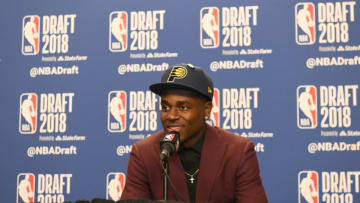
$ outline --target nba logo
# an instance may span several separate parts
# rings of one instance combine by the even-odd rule
[[[19,173],[17,177],[17,203],[33,203],[35,200],[35,190],[34,192],[35,186],[35,178],[34,174],[30,173]]]
[[[298,202],[301,203],[319,203],[319,192],[318,187],[319,189],[318,182],[319,184],[318,177],[318,173],[315,171],[300,171],[298,175]]]
[[[37,94],[33,93],[23,93],[20,97],[19,121],[19,132],[22,134],[33,134],[36,132],[37,126],[37,102],[38,98]]]
[[[107,174],[107,181],[106,198],[111,200],[116,201],[120,200],[122,193],[124,189],[125,183],[125,174],[120,172],[112,172]]]
[[[307,2],[300,2],[302,3],[297,3],[295,7],[295,22],[296,36],[296,40],[297,44],[302,45],[307,45],[314,44],[316,39],[314,38],[316,37],[315,30],[315,7],[313,3]]]
[[[127,12],[123,11],[115,11],[110,13],[109,20],[109,48],[111,52],[122,52],[126,51],[128,44],[127,46],[128,32],[128,17]]]
[[[205,7],[201,9],[200,14],[200,24],[201,28],[200,29],[200,44],[202,48],[215,48],[219,46],[220,37],[219,24],[219,9],[216,7]]]
[[[312,129],[316,128],[318,119],[317,116],[317,91],[315,86],[311,85],[305,85],[303,86],[299,86],[297,89],[297,123],[299,128],[302,129]]]
[[[167,134],[164,139],[164,141],[172,141],[174,139],[175,135],[174,133],[170,133],[172,134]]]
[[[214,87],[214,92],[213,96],[212,105],[213,105],[212,110],[210,116],[210,121],[208,123],[213,126],[219,127],[220,125],[220,96],[219,89],[215,88]]]
[[[26,16],[23,18],[22,33],[22,53],[25,55],[35,55],[39,53],[40,35],[40,17],[36,15],[28,15],[30,16]]]
[[[124,132],[126,129],[126,122],[127,96],[125,91],[111,91],[108,96],[108,130],[111,132]]]

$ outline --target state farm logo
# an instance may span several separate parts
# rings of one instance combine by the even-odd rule
[[[319,177],[317,172],[315,171],[300,171],[298,175],[298,202],[301,203],[319,203]]]
[[[126,177],[124,173],[120,172],[111,172],[107,174],[106,193],[106,198],[115,201],[121,200],[120,199],[125,186],[125,181]]]
[[[109,48],[111,52],[123,52],[127,50],[128,44],[128,16],[127,12],[123,11],[115,11],[110,13],[109,20]]]
[[[28,15],[23,18],[22,33],[22,53],[25,55],[35,55],[39,53],[40,35],[40,17],[37,15]]]
[[[33,93],[23,93],[25,94],[21,94],[20,99],[19,121],[19,132],[22,134],[33,134],[36,132],[37,128],[37,115],[38,109],[37,104],[38,98],[37,94]]]
[[[313,3],[305,2],[301,2],[303,3],[297,3],[295,7],[295,17],[296,21],[295,25],[296,31],[296,40],[297,44],[301,45],[305,45],[314,44],[316,40],[315,37],[316,37],[315,26],[315,7]]]
[[[213,105],[212,110],[210,115],[210,119],[209,123],[210,125],[220,127],[220,93],[218,88],[214,88],[214,92],[213,96],[212,105]]]
[[[127,102],[127,96],[125,91],[111,91],[108,96],[108,130],[111,132],[124,132],[126,129],[126,125],[127,121],[126,116]]]
[[[27,203],[34,202],[35,194],[35,175],[32,173],[20,173],[17,177],[17,198],[16,202],[19,203],[23,203],[21,202]]]
[[[297,89],[297,119],[298,127],[302,129],[312,129],[316,128],[318,122],[317,111],[317,94],[316,87],[312,85],[305,85],[303,86],[299,86]]]
[[[219,9],[215,7],[206,7],[201,9],[200,13],[201,15],[200,19],[201,23],[200,34],[200,43],[202,48],[215,48],[219,46],[219,39],[220,35],[219,26]]]

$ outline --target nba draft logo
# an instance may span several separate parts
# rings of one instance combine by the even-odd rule
[[[124,189],[125,183],[125,179],[126,177],[124,173],[118,172],[112,172],[107,174],[107,181],[106,198],[111,200],[116,201],[120,200],[122,193]]]
[[[19,203],[30,203],[34,202],[35,198],[35,191],[34,193],[35,187],[35,178],[34,174],[30,173],[19,173],[17,177],[17,198],[16,202]]]
[[[304,86],[299,86],[297,89],[297,119],[298,127],[301,129],[312,129],[316,128],[318,119],[317,116],[317,94],[316,87],[311,85],[306,85]]]
[[[295,7],[295,22],[296,36],[296,40],[297,44],[302,45],[307,45],[314,44],[315,42],[315,8],[313,3],[307,2],[303,2],[301,3],[297,3]]]
[[[126,122],[127,96],[125,91],[111,91],[108,96],[108,130],[111,132],[124,132],[126,129]]]
[[[298,203],[319,203],[319,186],[318,173],[315,171],[300,171],[298,175]]]
[[[210,125],[219,127],[220,125],[220,96],[219,89],[215,88],[214,87],[214,92],[213,96],[212,105],[213,105],[212,110],[210,116],[210,120],[208,122]]]
[[[219,24],[219,9],[216,7],[206,7],[201,9],[200,14],[200,27],[201,25],[200,32],[200,43],[202,48],[215,48],[219,46],[220,37]]]
[[[127,42],[128,36],[128,17],[127,12],[123,11],[115,11],[110,13],[109,22],[109,48],[111,52],[123,52],[127,50],[127,46],[128,46]]]
[[[172,132],[169,133],[171,134],[166,134],[166,135],[163,140],[166,141],[171,141],[175,138],[176,134]],[[171,127],[169,130],[171,131]]]
[[[37,127],[37,108],[38,110],[37,103],[38,98],[37,94],[33,93],[23,93],[20,97],[19,121],[19,132],[22,134],[34,134],[36,131]]]
[[[28,15],[23,18],[22,33],[22,53],[25,55],[35,55],[39,53],[40,35],[40,17],[36,15]]]

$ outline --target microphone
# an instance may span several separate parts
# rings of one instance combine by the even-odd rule
[[[166,160],[169,156],[177,152],[179,148],[180,140],[180,136],[179,132],[175,131],[170,131],[172,132],[167,133],[161,141],[160,139],[160,160],[162,161]]]

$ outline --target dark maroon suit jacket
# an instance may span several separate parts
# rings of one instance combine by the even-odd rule
[[[200,170],[197,179],[196,202],[215,202],[262,203],[267,203],[267,198],[263,187],[254,145],[250,140],[233,134],[216,127],[207,126],[206,134],[201,155]],[[134,144],[131,152],[128,167],[125,187],[121,199],[142,199],[163,200],[163,179],[162,170],[159,159],[160,147],[160,140],[163,136],[165,132],[161,131]],[[169,170],[171,179],[179,193],[189,202],[189,195],[183,167],[178,154],[169,157]],[[182,201],[168,184],[168,200]]]

